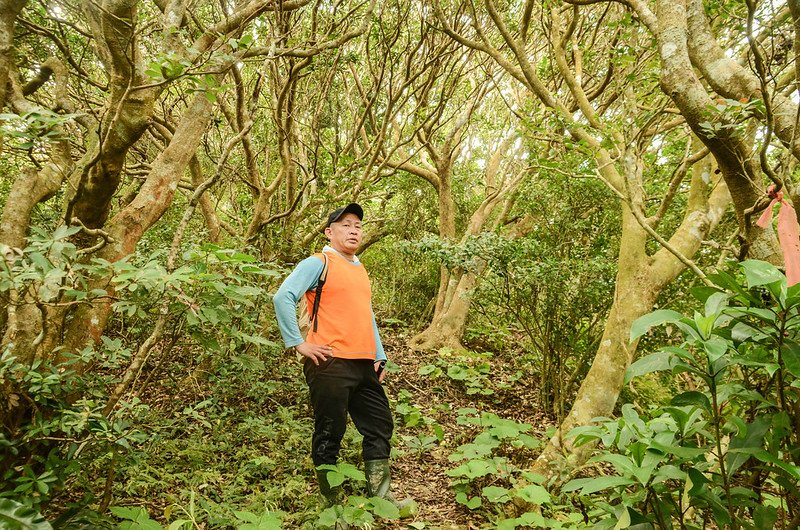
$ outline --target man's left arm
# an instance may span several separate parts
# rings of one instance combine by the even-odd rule
[[[379,374],[379,381],[383,382],[385,375],[384,369],[387,359],[380,337],[374,313],[374,310],[372,313],[372,323],[376,347],[376,356],[374,364],[375,369]]]

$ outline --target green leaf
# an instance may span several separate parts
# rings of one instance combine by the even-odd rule
[[[470,377],[472,372],[469,368],[461,365],[453,365],[448,368],[447,373],[448,377],[455,380],[460,381],[465,380]]]
[[[785,369],[796,378],[800,378],[800,345],[793,341],[788,340],[782,345],[781,352],[782,359]]]
[[[436,365],[432,364],[428,364],[423,366],[418,369],[418,374],[422,376],[428,375],[438,370],[440,371],[440,370]]]
[[[709,298],[714,294],[722,292],[718,288],[701,285],[689,289],[689,293],[698,300],[703,303],[706,303]]]
[[[497,466],[493,461],[480,459],[482,460],[471,460],[461,465],[454,469],[447,472],[447,476],[456,477],[463,476],[469,479],[473,479],[495,473],[497,472]]]
[[[519,489],[515,490],[515,496],[520,498],[529,503],[539,505],[552,503],[551,497],[548,491],[540,485],[536,484],[529,484]]]
[[[687,391],[672,398],[670,402],[671,405],[680,406],[692,405],[701,407],[710,412],[711,412],[711,403],[708,397],[703,393],[696,391]]]
[[[715,362],[727,352],[728,348],[728,342],[717,336],[713,336],[702,343],[709,359],[712,363]]]
[[[703,448],[682,446],[678,445],[668,445],[653,441],[650,445],[651,448],[661,451],[665,453],[672,454],[683,459],[690,460],[707,453],[707,449]]]
[[[687,485],[690,484],[688,495],[691,496],[698,496],[701,492],[704,485],[710,482],[708,478],[700,471],[692,467],[687,469],[687,474],[689,478]]]
[[[754,307],[740,308],[738,307],[727,312],[736,317],[743,315],[751,316],[770,324],[775,324],[777,317],[775,311],[767,308]]]
[[[674,346],[666,346],[662,348],[662,351],[668,352],[681,359],[683,359],[689,362],[694,362],[694,356],[688,351],[686,349]]]
[[[330,486],[335,487],[341,485],[347,477],[359,481],[364,482],[366,479],[364,472],[359,469],[354,465],[346,463],[342,463],[334,465],[327,464],[318,466],[317,469],[321,471],[327,471],[327,478]]]
[[[441,442],[444,440],[445,436],[444,428],[439,424],[438,423],[434,423],[431,427],[438,441]]]
[[[696,311],[693,319],[696,327],[702,335],[703,339],[709,338],[718,317],[714,315],[706,317],[701,315]]]
[[[727,306],[727,302],[730,296],[728,293],[720,292],[716,292],[707,298],[705,302],[705,316],[709,317],[712,316],[717,315]]]
[[[53,234],[52,239],[56,241],[65,239],[81,231],[81,226],[68,226],[62,225],[57,228]]]
[[[581,494],[586,495],[598,492],[605,489],[631,485],[636,482],[628,477],[610,476],[600,476],[602,477],[574,479],[568,482],[562,489],[563,492],[569,492],[581,489]]]
[[[754,260],[747,260],[739,264],[744,271],[747,284],[750,288],[773,283],[781,280],[785,281],[785,276],[773,265],[764,261]]]
[[[730,441],[726,469],[729,476],[733,476],[734,472],[750,458],[755,452],[761,448],[766,434],[772,422],[772,416],[763,415],[757,417],[752,423],[748,425],[743,436],[736,436]]]
[[[336,471],[328,471],[327,476],[328,482],[331,487],[335,487],[339,486],[343,483],[345,479],[345,475]]]
[[[483,500],[478,496],[470,498],[465,492],[460,492],[456,494],[456,501],[460,504],[464,505],[469,509],[473,510],[481,506]]]
[[[751,326],[743,322],[737,322],[731,329],[731,339],[737,342],[753,341],[757,335],[763,335],[762,331]]]
[[[129,508],[125,507],[111,507],[110,510],[118,518],[127,520],[117,526],[118,530],[163,530],[163,527],[158,523],[150,518],[148,512],[144,509],[140,507]]]
[[[653,483],[659,483],[668,480],[672,480],[685,481],[687,478],[687,473],[676,466],[667,464],[669,465],[664,465],[658,468],[654,474],[654,478]]]
[[[260,359],[252,355],[246,354],[241,354],[239,355],[233,355],[231,358],[232,361],[236,362],[246,369],[256,371],[263,371],[266,366],[264,362]]]
[[[234,515],[240,520],[245,522],[249,522],[253,523],[258,521],[258,517],[255,513],[240,511],[234,511]]]
[[[753,521],[756,528],[775,528],[775,524],[778,516],[776,508],[772,506],[756,505],[753,516]]]
[[[512,446],[517,447],[514,442],[519,442],[520,446],[526,447],[530,449],[534,449],[538,448],[541,444],[540,440],[531,435],[523,434],[519,434],[516,439],[517,440],[512,441]]]
[[[354,465],[346,463],[338,464],[338,471],[347,477],[357,481],[364,482],[366,481],[366,477],[363,471]]]
[[[629,512],[627,508],[623,506],[623,510],[618,520],[616,525],[614,526],[614,530],[620,530],[625,529],[630,527],[631,523],[631,517]]]
[[[498,522],[497,530],[515,530],[518,528],[546,528],[551,527],[541,514],[533,512],[523,513],[520,517],[512,519],[508,519]]]
[[[726,418],[726,423],[724,427],[727,431],[732,433],[735,437],[742,437],[742,438],[747,436],[747,426],[744,421],[739,417],[733,414]]]
[[[336,524],[339,519],[339,515],[342,510],[342,506],[334,506],[326,509],[322,511],[319,515],[317,522],[320,526],[324,527],[335,528]]]
[[[630,337],[631,342],[637,339],[643,335],[653,327],[667,323],[675,323],[679,321],[683,318],[681,314],[672,310],[657,310],[641,317],[634,321],[631,326]]]
[[[528,431],[532,429],[532,425],[521,424],[514,421],[495,417],[492,422],[492,427],[487,431],[492,435],[499,439],[516,438],[520,433]]]
[[[597,462],[607,462],[612,464],[619,475],[633,475],[636,465],[632,458],[626,455],[619,454],[615,453],[603,452],[589,460],[590,463]]]
[[[763,462],[772,464],[784,470],[797,480],[800,480],[800,467],[794,465],[786,462],[780,459],[774,455],[763,450],[754,453],[753,456]]]
[[[595,425],[587,425],[575,427],[568,432],[566,436],[568,438],[574,438],[574,443],[576,447],[592,442],[603,437],[605,433],[604,429]]]
[[[134,520],[141,516],[142,508],[133,508],[113,506],[108,509],[112,514],[121,519]]]
[[[373,513],[379,517],[391,520],[398,519],[400,516],[400,512],[396,505],[385,499],[377,497],[373,497],[371,500],[373,507]]]
[[[509,490],[505,488],[494,486],[488,486],[483,488],[481,492],[484,497],[490,502],[495,503],[504,503],[510,501]]]
[[[670,352],[666,351],[660,351],[641,358],[634,362],[626,371],[624,380],[625,384],[634,378],[649,373],[660,371],[670,370],[671,366],[670,361],[674,355]]]
[[[715,522],[723,527],[727,527],[730,525],[731,521],[730,515],[726,506],[722,502],[719,497],[710,490],[705,489],[701,491],[699,496],[707,501],[711,508],[714,516]]]
[[[7,498],[5,499],[0,499],[0,528],[11,530],[52,530],[52,526],[43,518],[39,512],[18,502]]]

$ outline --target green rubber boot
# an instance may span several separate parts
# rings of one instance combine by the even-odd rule
[[[418,505],[414,500],[409,498],[399,501],[393,497],[390,491],[391,487],[391,472],[388,458],[377,460],[365,461],[365,473],[367,481],[367,492],[369,497],[379,497],[388,500],[398,508],[401,518],[407,518],[415,516],[418,512]]]

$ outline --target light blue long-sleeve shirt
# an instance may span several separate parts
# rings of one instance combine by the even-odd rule
[[[293,347],[302,344],[304,340],[301,335],[297,319],[296,306],[302,296],[307,292],[315,289],[324,266],[323,262],[316,257],[310,256],[298,264],[290,274],[283,282],[273,298],[273,303],[275,310],[278,324],[284,343],[287,348]],[[382,345],[373,310],[372,315],[372,324],[375,338],[376,350],[376,360],[386,360],[386,356]],[[323,249],[323,252],[338,252],[327,244]],[[353,266],[362,266],[356,257]]]

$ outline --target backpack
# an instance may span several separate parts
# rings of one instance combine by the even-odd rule
[[[323,288],[328,272],[328,257],[326,253],[322,252],[324,264],[315,289],[315,298],[311,314],[309,316],[305,294],[302,296],[299,305],[299,314],[298,323],[301,335],[305,341],[309,331],[313,326],[313,331],[317,331],[317,316]]]

